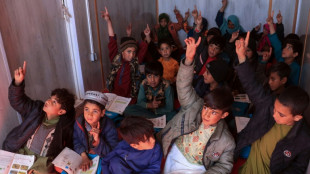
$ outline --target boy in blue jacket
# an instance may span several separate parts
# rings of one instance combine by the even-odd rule
[[[304,113],[309,103],[309,96],[304,90],[296,86],[289,87],[283,90],[279,96],[272,95],[271,93],[266,93],[261,84],[257,83],[253,70],[246,60],[245,52],[249,38],[249,32],[246,39],[246,40],[241,39],[236,42],[236,51],[239,61],[239,65],[235,68],[242,84],[251,101],[256,108],[254,112],[253,116],[245,128],[239,133],[235,153],[235,157],[238,157],[241,149],[251,143],[251,149],[250,154],[246,162],[238,173],[258,173],[262,174],[267,173],[298,173],[302,174],[305,173],[310,157],[310,140],[309,129],[305,121],[310,117],[304,114]]]
[[[108,118],[104,116],[105,112],[105,107],[108,101],[108,97],[104,94],[100,92],[96,91],[87,91],[85,95],[84,108],[84,114],[77,118],[74,127],[74,137],[73,141],[74,145],[74,149],[77,153],[81,155],[82,159],[82,163],[79,167],[84,171],[88,170],[92,164],[91,157],[94,157],[94,155],[99,155],[100,157],[104,157],[117,145],[118,141],[118,135],[115,127],[113,121]]]
[[[163,154],[162,153],[162,149],[159,143],[155,142],[153,126],[152,122],[142,117],[130,116],[125,118],[122,122],[120,126],[120,133],[123,139],[117,146],[114,150],[105,157],[102,162],[102,170],[104,174],[122,174],[120,173],[129,174],[133,173],[148,174],[159,174],[160,170],[161,162]]]

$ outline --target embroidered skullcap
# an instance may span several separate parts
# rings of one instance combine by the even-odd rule
[[[95,101],[103,105],[103,106],[107,106],[106,105],[108,101],[108,97],[104,94],[100,92],[96,91],[87,91],[85,95],[85,99],[84,97],[85,101],[86,99]]]

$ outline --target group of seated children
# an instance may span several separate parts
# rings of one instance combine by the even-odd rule
[[[32,100],[24,94],[26,64],[14,71],[14,79],[9,88],[9,99],[13,108],[21,114],[23,122],[8,134],[1,148],[8,151],[37,156],[34,165],[30,168],[29,173],[52,173],[60,170],[52,165],[51,161],[67,146],[82,156],[81,170],[86,171],[92,166],[92,159],[96,156],[100,156],[100,164],[96,173],[168,173],[253,173],[305,173],[310,157],[309,117],[304,113],[309,103],[309,95],[301,88],[297,86],[300,69],[296,59],[301,56],[302,44],[293,34],[284,38],[281,12],[277,16],[277,24],[273,24],[273,11],[268,17],[262,34],[257,34],[260,24],[250,32],[245,33],[236,16],[232,15],[224,20],[224,11],[227,6],[227,0],[223,0],[221,9],[217,12],[216,21],[219,28],[207,29],[207,21],[196,8],[192,13],[195,21],[192,27],[188,26],[189,10],[185,15],[185,21],[177,9],[174,10],[179,23],[172,23],[166,13],[159,15],[159,24],[154,27],[153,34],[148,24],[143,33],[144,38],[138,43],[131,35],[131,26],[127,28],[127,36],[122,38],[118,49],[116,37],[107,8],[101,13],[107,24],[109,39],[108,49],[111,62],[111,71],[107,79],[107,87],[109,91],[118,95],[132,98],[131,103],[121,116],[123,120],[117,129],[112,120],[104,114],[108,99],[105,94],[97,91],[86,91],[84,99],[83,114],[75,118],[74,95],[65,89],[55,89],[46,102]],[[246,127],[236,135],[226,123],[226,118],[231,115],[235,93],[246,93],[250,99],[252,116]],[[167,124],[157,134],[149,118],[156,118],[166,114]],[[183,28],[190,37],[185,39],[186,51],[183,59],[184,50],[178,38],[177,31]],[[251,145],[247,160],[239,156],[242,150]],[[154,49],[158,57],[145,61],[146,53],[154,53]],[[145,79],[141,78],[139,68],[140,64],[145,64]],[[179,103],[178,112],[175,111],[175,101]]]

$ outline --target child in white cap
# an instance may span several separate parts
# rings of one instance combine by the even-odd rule
[[[84,171],[88,170],[92,166],[92,161],[90,160],[90,156],[94,156],[92,154],[98,155],[102,157],[106,156],[118,143],[118,135],[115,127],[113,121],[108,118],[104,116],[105,112],[105,107],[108,101],[107,95],[97,91],[87,91],[85,95],[84,106],[84,111],[83,115],[79,116],[76,120],[74,127],[74,150],[79,154],[80,154],[83,160],[80,168]]]

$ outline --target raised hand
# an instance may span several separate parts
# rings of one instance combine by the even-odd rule
[[[248,45],[249,42],[250,32],[247,32],[246,38],[245,41],[242,37],[241,39],[236,41],[235,44],[236,48],[236,52],[238,56],[239,63],[241,63],[245,62],[246,58],[246,49]]]
[[[283,23],[282,22],[282,17],[280,9],[276,17],[278,25],[279,24]]]
[[[25,77],[26,71],[26,65],[27,65],[26,61],[24,61],[23,66],[24,67],[21,67],[17,68],[14,72],[15,85],[18,86],[22,83]]]
[[[144,34],[147,36],[149,36],[151,32],[149,25],[147,23],[147,26],[144,31]]]
[[[107,22],[110,21],[110,18],[107,7],[105,7],[105,11],[101,11],[101,17],[105,19]]]
[[[231,43],[235,41],[238,37],[239,35],[239,30],[238,30],[234,32],[233,32],[231,37],[229,41]]]
[[[261,27],[261,23],[259,23],[255,28],[256,31],[259,31]]]
[[[268,24],[270,29],[270,33],[271,35],[275,33],[275,30],[273,21],[274,11],[272,11],[268,18],[267,17],[266,21]]]
[[[227,0],[222,0],[222,6],[220,10],[222,12],[224,12],[225,8],[226,10],[227,4]]]
[[[185,12],[184,21],[188,21],[187,20],[189,17],[190,13],[190,9],[187,9],[189,10]]]
[[[199,33],[202,28],[203,28],[202,23],[202,19],[201,12],[199,9],[199,15],[198,16],[195,20],[196,26],[196,30],[199,30]]]
[[[194,9],[192,12],[192,16],[194,17],[194,20],[196,20],[198,16],[198,12],[197,7],[195,4]]]
[[[126,33],[129,38],[132,34],[132,24],[130,23],[126,28]]]
[[[265,51],[261,54],[263,54],[262,57],[262,61],[266,62],[270,59],[272,52],[272,47],[270,47],[269,52],[267,51]]]
[[[184,42],[185,42],[187,46],[186,53],[185,65],[191,65],[194,59],[194,56],[196,52],[196,49],[199,45],[201,41],[201,37],[198,38],[197,42],[195,42],[195,39],[191,37],[184,40]]]
[[[92,127],[92,129],[88,132],[93,136],[94,140],[93,143],[92,143],[94,147],[97,147],[99,145],[100,141],[100,136],[99,138],[100,130],[100,123],[99,120],[97,126]]]
[[[179,14],[179,10],[176,8],[176,4],[174,10],[175,15]]]
[[[273,21],[274,11],[271,12],[271,13],[266,20],[266,21],[269,25],[273,25]]]

